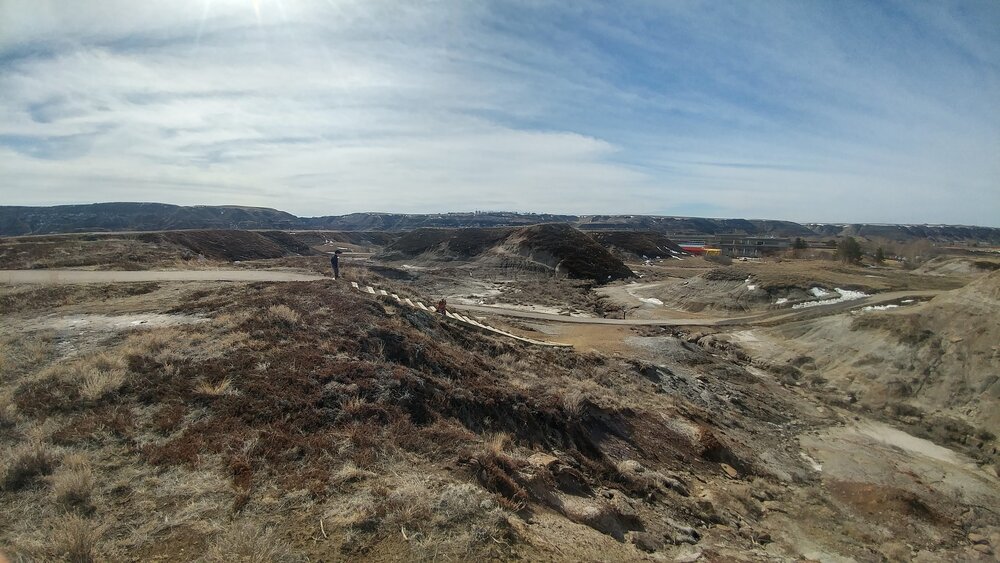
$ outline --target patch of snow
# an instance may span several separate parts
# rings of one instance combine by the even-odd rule
[[[888,304],[886,305],[871,305],[863,307],[861,311],[878,311],[887,310],[900,307],[899,305],[893,304]]]
[[[812,307],[820,305],[825,305],[832,304],[860,299],[869,295],[859,291],[847,290],[835,288],[835,293],[826,292],[819,288],[812,288],[812,293],[818,297],[822,297],[817,291],[822,292],[822,296],[827,296],[839,294],[837,297],[805,302],[793,305],[793,309],[798,309]]]
[[[661,300],[654,298],[639,298],[639,300],[645,303],[646,303],[658,306],[663,306],[664,304]]]
[[[790,300],[786,297],[782,297],[777,299],[774,303],[776,305],[780,305],[788,302]]]
[[[823,298],[831,295],[831,293],[819,287],[814,287],[810,289],[810,293],[818,298]]]
[[[750,284],[751,285],[747,285],[747,289],[750,291],[754,291],[756,289],[756,285]]]
[[[901,301],[901,303],[906,304],[914,303],[916,301],[913,299],[905,299]]]

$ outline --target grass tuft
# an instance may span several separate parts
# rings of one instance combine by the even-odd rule
[[[70,514],[61,519],[56,525],[52,535],[53,545],[60,557],[72,563],[91,563],[95,561],[95,550],[100,534],[99,530],[94,527],[90,521],[76,514]]]
[[[0,395],[0,429],[13,427],[17,424],[18,418],[17,407],[9,393],[4,393]]]
[[[273,529],[256,526],[249,523],[234,523],[230,529],[218,537],[207,553],[206,560],[223,562],[238,561],[248,563],[266,563],[290,561],[294,560],[287,543],[277,537]]]
[[[13,450],[8,454],[3,472],[2,488],[9,491],[21,489],[33,483],[38,477],[50,474],[55,466],[55,457],[46,445],[40,442],[35,442],[30,444],[23,445]]]
[[[196,386],[195,390],[198,394],[213,396],[220,396],[229,393],[232,385],[232,378],[227,377],[215,384],[205,381],[201,382]]]
[[[95,482],[94,475],[87,458],[80,454],[70,454],[64,457],[62,464],[52,477],[53,495],[57,502],[69,508],[89,508]]]
[[[127,375],[126,369],[113,369],[109,370],[97,369],[86,371],[83,375],[79,390],[81,397],[90,401],[97,401],[105,397],[118,391],[123,385]]]
[[[282,304],[273,305],[268,308],[268,314],[271,319],[281,324],[289,325],[289,326],[298,324],[301,318],[299,314],[286,305]]]

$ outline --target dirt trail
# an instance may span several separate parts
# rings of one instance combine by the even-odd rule
[[[244,281],[248,282],[261,281],[283,282],[288,281],[311,281],[324,279],[323,276],[286,272],[250,270],[199,270],[97,271],[73,270],[0,270],[0,283],[9,284],[70,284],[173,281]]]
[[[747,316],[726,318],[714,317],[693,318],[688,314],[683,318],[637,319],[625,319],[578,317],[546,313],[540,313],[502,307],[456,304],[452,308],[480,313],[488,313],[516,318],[562,322],[566,323],[639,326],[713,326],[751,324],[770,324],[841,312],[867,305],[878,305],[908,298],[927,298],[938,295],[941,291],[899,291],[879,294],[856,300],[795,310],[785,309]]]

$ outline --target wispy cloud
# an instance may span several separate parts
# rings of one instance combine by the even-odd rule
[[[752,3],[442,2],[431,5],[372,1],[195,0],[164,3],[7,0],[0,7],[0,194],[8,205],[120,200],[267,205],[306,215],[372,210],[429,211],[488,208],[587,213],[685,213],[839,221],[953,222],[998,225],[1000,210],[1000,10],[995,3]]]

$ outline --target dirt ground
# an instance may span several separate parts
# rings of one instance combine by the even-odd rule
[[[325,256],[251,261],[229,267],[257,278],[221,281],[206,273],[68,285],[9,278],[0,290],[0,467],[0,549],[14,560],[261,561],[547,560],[552,561],[990,561],[1000,546],[1000,485],[996,458],[997,275],[944,262],[932,272],[876,271],[824,263],[737,264],[713,280],[704,277],[721,267],[698,259],[634,265],[645,278],[601,286],[542,275],[467,268],[407,268],[358,256],[345,261],[341,283],[326,278]],[[696,280],[732,282],[779,291],[852,285],[874,292],[928,290],[934,298],[866,312],[850,304],[813,315],[775,316],[755,326],[699,326],[698,319],[747,313],[738,309],[687,310],[666,299],[681,283]],[[636,318],[678,314],[692,323],[681,326],[596,325],[483,314],[486,321],[521,335],[569,343],[571,350],[546,349],[478,332],[349,288],[351,280],[432,302],[439,297],[593,319],[620,313]]]

